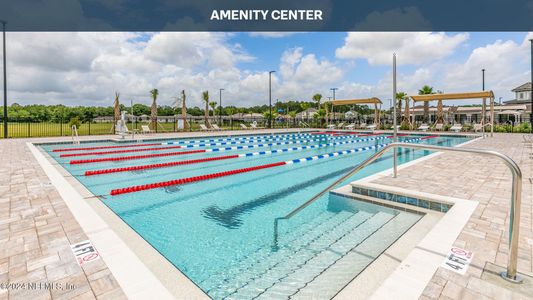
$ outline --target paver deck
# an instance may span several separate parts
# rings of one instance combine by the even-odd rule
[[[54,187],[49,184],[49,180],[25,144],[29,141],[36,142],[67,140],[70,138],[49,138],[41,139],[0,140],[0,201],[0,283],[13,282],[53,282],[73,284],[76,288],[71,290],[41,289],[10,289],[0,288],[0,299],[101,298],[125,298],[119,285],[103,261],[99,260],[79,267],[70,249],[70,244],[87,239],[85,234]],[[464,276],[439,268],[421,298],[463,299],[474,298],[482,299],[527,298],[524,294],[514,292],[481,278],[483,268],[489,262],[504,267],[507,260],[507,237],[509,203],[511,187],[510,173],[502,163],[494,159],[474,157],[470,155],[457,153],[446,153],[401,170],[398,178],[378,178],[374,182],[387,185],[397,186],[447,196],[476,200],[480,203],[454,245],[476,252],[468,273]],[[495,150],[510,156],[520,165],[524,176],[518,269],[523,273],[533,274],[533,198],[533,187],[530,180],[533,176],[533,160],[529,159],[529,154],[532,150],[523,146],[521,135],[495,134],[494,138],[478,140],[468,146]],[[80,137],[80,139],[103,139],[109,136]],[[204,136],[214,133],[193,133],[187,135]],[[257,130],[252,133],[263,133],[268,131]],[[164,135],[173,138],[179,135]],[[152,137],[162,137],[160,133]]]
[[[400,170],[397,178],[385,177],[377,178],[371,182],[435,194],[479,201],[479,205],[453,245],[475,252],[474,258],[467,274],[463,276],[443,268],[438,269],[423,294],[422,299],[473,299],[497,299],[526,298],[525,294],[515,292],[481,278],[483,270],[488,262],[504,268],[507,264],[509,214],[512,178],[509,169],[498,159],[463,153],[443,153],[438,156]],[[533,175],[533,159],[528,158],[532,150],[522,143],[522,134],[495,134],[493,138],[479,139],[465,146],[471,148],[492,149],[509,156],[520,166],[523,174],[523,181],[518,266],[518,272],[533,275],[533,225],[532,221],[533,207],[533,187],[531,182]]]

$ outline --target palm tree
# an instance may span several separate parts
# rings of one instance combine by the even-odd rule
[[[419,96],[420,95],[434,94],[433,87],[427,86],[429,85],[424,85],[418,92]],[[423,121],[424,123],[428,123],[429,121],[429,101],[424,101],[424,110]]]
[[[187,117],[186,99],[186,97],[185,90],[182,90],[182,100],[181,98],[182,104],[182,110],[181,108],[183,123],[183,127],[184,131],[187,131],[188,127],[186,119]]]
[[[302,102],[301,104],[300,102],[300,107],[303,109],[301,110],[306,112],[306,118],[310,117],[308,116],[308,112],[305,110],[309,109],[310,105],[310,104],[306,102]]]
[[[215,116],[215,108],[217,104],[217,102],[213,101],[214,102],[209,102],[209,106],[210,106],[213,112],[213,116]]]
[[[155,88],[150,91],[151,96],[153,100],[151,107],[151,121],[150,125],[152,130],[156,130],[157,126],[157,105],[156,100],[158,96],[158,89]]]
[[[401,119],[402,113],[401,114],[402,107],[402,100],[406,98],[407,96],[408,95],[404,92],[398,92],[397,94],[396,92],[397,108],[398,106],[397,122],[400,123],[402,118]]]
[[[205,125],[208,126],[209,122],[208,121],[209,115],[209,111],[208,107],[209,103],[209,94],[207,90],[202,93],[202,96],[205,103],[205,107],[204,120]]]
[[[312,100],[317,103],[317,109],[320,110],[320,104],[322,97],[322,95],[318,93],[314,95],[313,94]]]

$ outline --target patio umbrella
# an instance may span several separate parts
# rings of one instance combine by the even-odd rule
[[[410,115],[409,102],[409,98],[405,98],[405,114],[403,122],[404,122],[409,125],[410,125]]]

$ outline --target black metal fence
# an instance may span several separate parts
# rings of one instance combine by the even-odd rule
[[[8,138],[15,138],[42,137],[67,136],[72,136],[72,130],[68,123],[54,123],[10,122],[8,125]],[[248,117],[236,119],[229,117],[224,117],[220,119],[217,117],[211,117],[207,120],[209,124],[217,124],[221,129],[228,130],[238,130],[243,129],[242,124],[248,128],[253,124],[259,128],[268,128],[268,119],[257,117]],[[272,120],[272,128],[322,128],[326,126],[326,121],[315,118],[278,118]],[[77,129],[79,135],[99,135],[114,134],[115,126],[112,122],[93,122],[83,122]],[[158,122],[157,127],[152,130],[156,132],[179,132],[184,130],[178,122]],[[203,117],[189,117],[187,120],[187,131],[198,131],[202,130],[200,124],[205,125],[205,121]],[[148,122],[135,122],[127,121],[128,129],[140,132],[142,132],[142,125],[148,125]],[[3,138],[3,124],[0,123],[0,137]],[[336,123],[343,121],[337,120]]]

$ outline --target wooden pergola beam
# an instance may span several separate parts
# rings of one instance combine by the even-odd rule
[[[382,104],[382,102],[379,98],[375,97],[371,97],[373,98],[352,99],[342,100],[337,100],[331,101],[332,105],[342,105],[361,104]]]
[[[436,94],[418,95],[409,96],[413,101],[418,102],[423,101],[448,100],[454,100],[475,99],[479,99],[494,98],[494,95],[492,91],[484,91],[480,92],[476,92],[456,93]]]

